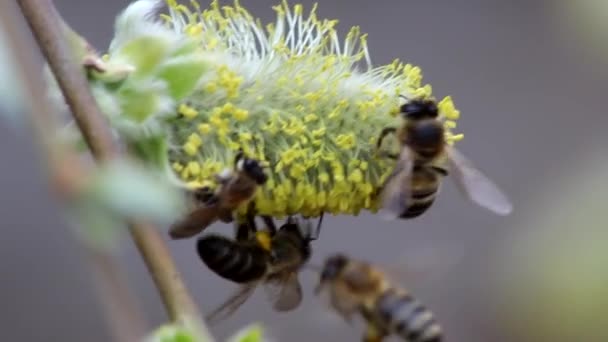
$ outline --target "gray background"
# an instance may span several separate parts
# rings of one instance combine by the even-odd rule
[[[608,119],[604,112],[605,68],[600,57],[580,41],[568,15],[559,15],[555,1],[472,1],[458,0],[412,1],[321,1],[318,11],[320,17],[339,18],[341,31],[356,24],[369,34],[369,47],[375,64],[387,63],[396,57],[423,67],[424,81],[432,84],[436,96],[452,95],[462,114],[458,129],[467,136],[459,147],[506,190],[515,203],[515,212],[510,218],[497,217],[464,201],[449,180],[433,209],[419,219],[408,222],[385,223],[367,213],[356,217],[327,217],[321,240],[314,245],[313,261],[319,262],[325,254],[339,250],[386,265],[403,263],[415,266],[420,251],[434,250],[439,261],[421,276],[406,278],[409,288],[434,311],[448,333],[448,341],[510,341],[511,331],[497,319],[500,309],[487,275],[494,270],[493,253],[528,227],[516,223],[533,214],[544,189],[552,177],[577,170],[580,155],[592,146],[606,145],[605,129]],[[3,236],[0,242],[1,299],[0,320],[3,337],[25,341],[105,341],[108,336],[90,282],[83,253],[68,230],[49,194],[30,139],[0,125],[0,189]],[[358,339],[358,331],[330,315],[311,297],[312,275],[303,274],[306,299],[301,308],[287,315],[272,314],[261,292],[231,319],[212,329],[220,337],[253,320],[264,321],[279,341],[322,341]],[[56,4],[69,23],[103,51],[112,36],[113,18],[128,1],[56,0]],[[192,241],[168,242],[180,269],[203,311],[212,307],[231,291],[234,286],[215,277],[197,260]],[[132,243],[124,241],[119,254],[151,325],[158,325],[166,319],[151,280]],[[274,17],[270,7],[275,1],[241,1],[266,22]],[[228,227],[218,226],[213,229],[226,231]],[[306,11],[312,2],[303,1]]]

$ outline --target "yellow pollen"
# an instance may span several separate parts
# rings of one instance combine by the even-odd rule
[[[188,138],[188,142],[197,147],[197,148],[201,146],[202,142],[202,140],[200,136],[196,133],[192,133]]]
[[[172,164],[173,171],[174,170],[178,172],[182,171],[184,167],[183,165],[177,162],[175,162],[173,163]]]
[[[183,145],[183,149],[187,155],[191,156],[195,156],[197,153],[198,147],[191,143],[192,142],[188,142]]]
[[[244,109],[235,109],[232,113],[234,118],[238,121],[242,121],[246,120],[249,116],[249,111]]]
[[[176,105],[180,120],[170,120],[170,168],[185,182],[192,184],[215,184],[213,174],[232,166],[234,154],[239,148],[268,166],[269,181],[256,192],[254,199],[258,214],[282,218],[295,213],[315,217],[322,212],[356,215],[362,210],[377,211],[381,204],[375,195],[394,167],[394,161],[378,157],[373,151],[379,132],[387,126],[397,127],[403,122],[397,111],[404,100],[398,96],[433,98],[431,85],[422,85],[422,71],[419,67],[396,60],[390,64],[367,69],[367,37],[357,26],[348,31],[346,37],[338,37],[335,28],[337,20],[318,19],[315,13],[316,6],[309,12],[301,5],[290,5],[285,1],[275,8],[277,21],[273,24],[263,24],[237,3],[222,7],[214,0],[207,9],[197,7],[195,0],[187,8],[173,0],[166,0],[170,7],[169,24],[177,22],[183,36],[193,37],[197,43],[197,51],[209,61],[209,67],[195,92]],[[460,113],[455,107],[451,97],[447,96],[437,103],[447,144],[453,144],[464,137],[455,131]],[[255,241],[268,251],[271,247],[271,236],[266,232],[258,232]],[[242,204],[235,213],[244,214],[248,206]],[[395,136],[386,141],[387,147],[395,143]]]
[[[203,88],[206,92],[211,93],[213,93],[217,91],[217,84],[214,82],[209,82],[203,86]]]
[[[191,36],[196,36],[202,33],[202,25],[199,24],[190,26],[186,29],[186,33]]]
[[[200,165],[198,162],[192,161],[188,163],[188,165],[189,173],[193,176],[198,176],[201,170]]]
[[[198,125],[198,130],[200,134],[204,135],[208,134],[211,130],[211,125],[204,123]]]
[[[181,104],[179,107],[178,112],[188,119],[191,119],[197,116],[198,115],[198,111],[195,109],[185,104]]]

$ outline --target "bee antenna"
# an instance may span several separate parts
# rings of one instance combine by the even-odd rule
[[[399,97],[403,98],[408,101],[412,99],[410,98],[409,98],[401,94],[399,94]]]
[[[243,159],[245,157],[243,148],[241,146],[235,155],[234,164],[237,165],[239,161]]]
[[[321,213],[318,220],[317,226],[315,232],[313,236],[311,236],[310,240],[313,241],[318,239],[320,235],[322,224],[324,216],[324,212],[321,212]]]

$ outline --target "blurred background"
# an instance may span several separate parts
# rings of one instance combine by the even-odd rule
[[[503,219],[466,202],[449,179],[433,208],[421,218],[406,222],[384,222],[378,217],[364,213],[357,217],[326,217],[321,239],[314,244],[313,262],[318,263],[329,253],[341,251],[385,265],[406,265],[402,282],[434,312],[446,331],[446,341],[607,341],[608,305],[608,234],[604,216],[608,197],[608,142],[605,94],[608,77],[608,27],[604,19],[608,6],[601,1],[467,1],[463,0],[402,1],[321,0],[317,12],[320,18],[338,18],[340,33],[357,24],[369,35],[369,46],[374,64],[390,63],[395,57],[420,66],[436,97],[451,95],[462,114],[458,130],[466,135],[458,147],[509,194],[515,205],[514,214]],[[63,221],[60,209],[49,194],[37,151],[29,138],[0,121],[0,194],[3,235],[0,244],[1,300],[0,325],[6,340],[37,341],[105,341],[109,338],[81,248]],[[312,296],[314,277],[308,273],[302,275],[306,297],[301,308],[284,316],[272,312],[261,290],[231,318],[211,329],[221,339],[248,323],[260,320],[279,341],[358,341],[361,328],[352,328],[328,312]],[[57,7],[69,24],[103,51],[112,38],[113,18],[129,1],[55,0]],[[204,312],[211,309],[231,293],[235,286],[214,276],[196,257],[193,240],[167,241],[182,273]],[[132,243],[126,239],[119,248],[120,258],[150,323],[157,326],[167,319],[145,266]],[[274,19],[273,0],[240,1],[265,23]],[[232,232],[230,227],[217,224],[212,231]],[[307,12],[313,1],[302,0]]]

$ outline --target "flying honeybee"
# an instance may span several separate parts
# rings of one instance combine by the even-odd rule
[[[172,225],[168,234],[174,239],[188,238],[199,233],[218,220],[228,223],[233,221],[233,212],[236,208],[252,199],[258,187],[264,184],[268,178],[261,165],[257,160],[246,157],[240,150],[235,157],[234,170],[226,169],[221,173],[215,176],[218,186],[213,192],[208,188],[197,189],[193,193],[197,206],[182,219]]]
[[[414,99],[403,104],[400,108],[400,113],[404,120],[404,124],[398,128],[394,127],[386,127],[381,133],[377,142],[377,147],[379,151],[385,137],[390,134],[396,134],[401,150],[399,154],[384,153],[383,155],[397,160],[395,168],[381,188],[382,208],[389,213],[391,217],[405,219],[414,218],[424,213],[433,203],[439,190],[443,178],[451,172],[459,187],[468,199],[480,206],[500,215],[508,215],[512,210],[512,206],[509,200],[495,184],[472,164],[463,154],[447,144],[444,135],[445,131],[443,123],[440,119],[437,104],[433,99]],[[446,165],[446,159],[449,165],[449,171]]]
[[[298,272],[308,260],[311,254],[311,242],[317,239],[321,226],[321,218],[314,233],[309,220],[302,226],[295,217],[289,217],[286,223],[280,227],[275,234],[263,230],[254,232],[246,221],[238,225],[237,241],[218,235],[208,235],[198,239],[197,250],[200,258],[211,270],[221,277],[240,284],[240,288],[230,297],[207,316],[206,320],[213,322],[226,318],[237,310],[252,294],[258,285],[262,284],[270,300],[273,304],[273,309],[280,312],[293,310],[299,305],[302,299],[302,291],[298,276]],[[248,236],[242,232],[247,230],[253,233]]]
[[[331,307],[349,323],[354,315],[359,315],[365,320],[367,327],[363,338],[364,342],[379,342],[390,335],[396,335],[409,342],[440,342],[443,338],[442,330],[435,319],[434,315],[405,289],[396,285],[390,281],[385,273],[378,268],[368,263],[352,259],[342,254],[336,254],[327,258],[322,268],[319,283],[315,289],[315,295],[327,294]]]

